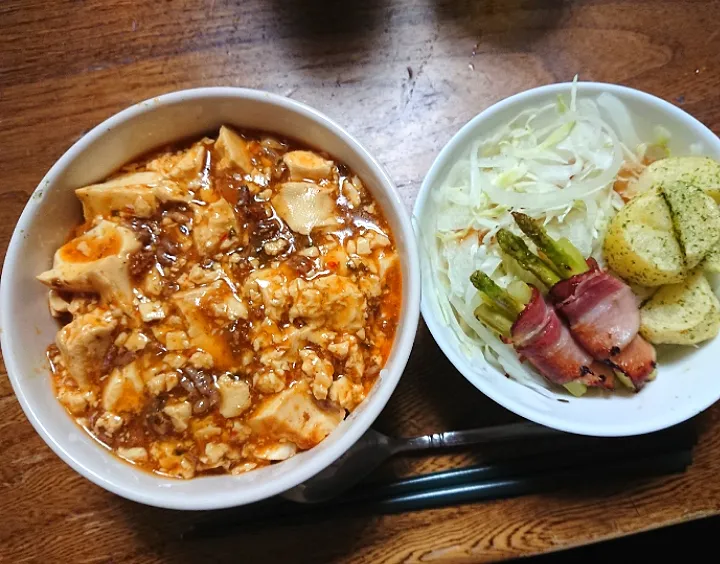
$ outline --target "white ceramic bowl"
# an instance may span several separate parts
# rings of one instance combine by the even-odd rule
[[[30,422],[51,448],[75,470],[102,487],[124,497],[150,505],[179,509],[210,509],[237,506],[270,497],[303,482],[332,463],[364,433],[379,414],[395,388],[408,359],[419,319],[419,262],[409,216],[391,179],[376,160],[344,129],[314,109],[292,100],[264,92],[233,88],[205,88],[172,93],[137,104],[113,116],[89,132],[63,155],[40,183],[21,216],[8,248],[0,289],[0,325],[3,357],[13,388]],[[53,253],[82,215],[73,188],[99,181],[124,164],[157,146],[214,131],[222,124],[269,131],[326,151],[358,173],[381,206],[394,233],[402,263],[403,297],[399,327],[389,360],[367,399],[320,445],[281,463],[238,476],[203,477],[187,481],[167,479],[144,472],[116,459],[76,425],[53,396],[45,358],[46,347],[53,342],[58,328],[47,308],[47,291],[34,277],[51,265]]]
[[[508,378],[488,364],[471,361],[459,348],[457,338],[444,322],[433,287],[433,277],[421,245],[421,260],[423,280],[422,314],[437,343],[459,371],[478,389],[504,407],[532,421],[564,431],[595,436],[626,436],[647,433],[674,425],[690,418],[720,399],[720,381],[718,377],[717,360],[720,356],[720,337],[696,349],[685,347],[659,349],[659,370],[657,379],[649,384],[638,394],[574,398],[564,393],[541,394]],[[414,223],[418,236],[433,209],[430,197],[433,189],[443,181],[453,163],[466,152],[471,140],[487,137],[522,110],[551,103],[561,94],[569,94],[571,84],[554,84],[519,93],[492,106],[479,114],[462,128],[443,149],[432,165],[422,185],[414,210]],[[672,133],[670,148],[674,155],[688,154],[691,143],[699,144],[700,153],[720,160],[720,140],[704,125],[677,107],[657,97],[626,87],[597,83],[579,83],[577,96],[596,96],[602,92],[610,92],[623,101],[635,119],[635,124],[641,139],[652,141],[654,126],[661,125]]]

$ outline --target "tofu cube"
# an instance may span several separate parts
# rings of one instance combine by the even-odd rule
[[[311,448],[320,442],[338,426],[345,416],[345,411],[338,406],[319,402],[312,395],[306,383],[300,383],[265,400],[248,419],[247,423],[257,435],[280,439],[286,439],[294,443],[303,449]]]

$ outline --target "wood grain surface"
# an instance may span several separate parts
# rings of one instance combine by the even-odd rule
[[[208,85],[230,85],[265,89],[301,100],[330,115],[366,144],[391,173],[410,209],[425,172],[443,145],[470,118],[497,100],[530,87],[569,79],[578,72],[583,79],[621,83],[645,90],[680,105],[717,132],[720,126],[720,1],[642,0],[248,0],[228,1],[4,0],[0,3],[0,252],[3,258],[14,226],[31,192],[55,160],[88,129],[131,103],[173,90]],[[5,373],[0,368],[0,562],[349,562],[366,563],[486,561],[561,549],[720,512],[720,405],[702,416],[703,430],[692,467],[682,476],[600,488],[590,484],[584,489],[438,510],[275,529],[189,544],[178,539],[178,532],[206,515],[151,509],[113,496],[77,475],[51,452],[25,419]],[[402,436],[511,421],[515,417],[478,393],[455,372],[422,326],[406,375],[376,426],[384,431]],[[385,472],[423,472],[472,463],[477,453],[461,452],[439,457],[398,459]]]

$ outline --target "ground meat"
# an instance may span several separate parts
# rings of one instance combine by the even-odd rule
[[[198,393],[193,382],[190,378],[183,374],[179,381],[180,386],[192,397],[198,395]]]
[[[149,245],[155,241],[156,235],[160,230],[157,224],[158,219],[141,219],[133,217],[129,221],[129,226],[137,238],[143,246]]]
[[[244,351],[252,348],[250,341],[249,342],[250,327],[248,322],[244,320],[237,320],[230,325],[227,331],[228,341],[234,354],[238,354]]]
[[[202,397],[195,401],[192,406],[192,412],[197,415],[206,413],[211,409],[220,401],[218,396],[213,397]]]
[[[287,264],[293,268],[300,276],[305,277],[312,271],[315,265],[313,260],[307,257],[300,255],[295,254],[287,260]]]
[[[132,254],[130,258],[130,275],[137,279],[141,278],[155,265],[156,261],[163,265],[167,266],[174,263],[179,252],[178,245],[158,226],[163,217],[159,215],[150,219],[142,220],[134,217],[129,221],[129,225],[142,245],[142,249]],[[187,223],[188,219],[181,211],[175,210],[168,214]]]
[[[272,215],[267,204],[256,199],[246,186],[242,186],[238,191],[238,199],[235,210],[242,223],[246,226],[251,233],[256,231],[257,224],[263,220],[267,219]]]
[[[261,245],[274,238],[280,231],[282,226],[277,218],[267,218],[259,221],[252,233],[258,245]]]
[[[200,370],[190,367],[185,367],[184,372],[192,382],[195,388],[203,395],[210,395],[214,392],[217,393],[212,376],[211,376]]]
[[[232,273],[235,278],[239,283],[243,283],[249,274],[253,269],[253,267],[246,256],[241,256],[240,262],[232,263]]]
[[[146,247],[134,253],[130,257],[129,270],[132,277],[136,279],[140,278],[143,276],[152,268],[156,261],[155,250],[151,247]]]
[[[103,374],[111,371],[115,368],[122,368],[136,359],[137,353],[111,344],[103,360],[100,369]]]
[[[115,357],[114,361],[114,365],[118,367],[122,367],[127,365],[134,361],[137,357],[137,352],[132,351],[122,348]]]
[[[146,355],[163,356],[167,351],[161,344],[156,341],[151,341],[147,343],[147,344],[143,350],[143,353]]]
[[[108,349],[103,360],[101,364],[101,373],[105,374],[109,372],[116,366],[115,361],[118,354],[119,350],[115,345],[111,345]]]
[[[157,261],[164,266],[169,266],[175,262],[180,251],[179,245],[174,241],[166,237],[161,236],[157,242],[156,253]]]
[[[144,413],[144,419],[146,428],[158,436],[165,436],[173,432],[173,427],[171,419],[163,411],[165,400],[157,399],[148,405]]]
[[[219,393],[215,385],[214,378],[205,372],[191,367],[186,367],[183,371],[185,378],[181,378],[180,382],[184,389],[189,390],[191,385],[194,392],[189,392],[191,401],[194,397],[193,407],[193,414],[201,414],[206,412],[216,405],[220,399]]]

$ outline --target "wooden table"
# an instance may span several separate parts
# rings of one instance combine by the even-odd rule
[[[716,131],[720,129],[720,1],[640,0],[342,0],[155,1],[109,0],[68,1],[6,0],[0,3],[0,247],[3,257],[14,225],[35,186],[57,158],[88,129],[129,104],[172,90],[209,85],[241,86],[264,89],[307,102],[330,115],[360,138],[387,167],[410,209],[424,173],[442,146],[466,121],[493,102],[530,87],[573,78],[622,83],[656,94],[683,107]],[[358,519],[242,535],[189,545],[178,540],[176,533],[199,516],[145,507],[109,494],[74,473],[50,451],[26,421],[3,370],[0,379],[0,562],[184,562],[196,559],[277,562],[376,562],[481,561],[538,553],[610,538],[720,512],[720,404],[703,416],[703,431],[692,467],[683,476],[400,515]],[[407,373],[377,425],[382,431],[407,435],[491,424],[515,418],[471,387],[455,372],[422,326]],[[405,473],[431,471],[472,462],[472,452],[439,457],[398,459],[389,471]]]

